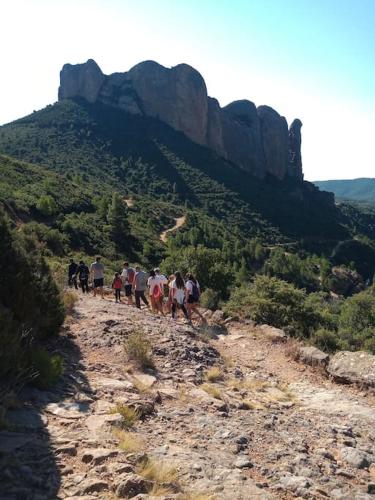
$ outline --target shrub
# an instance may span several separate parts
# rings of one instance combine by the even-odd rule
[[[162,462],[154,460],[147,458],[144,462],[140,464],[137,471],[140,475],[152,482],[156,483],[156,485],[169,485],[177,482],[178,476],[177,469]]]
[[[119,413],[122,417],[122,425],[125,429],[129,429],[133,427],[137,420],[139,420],[139,414],[136,410],[129,406],[121,404],[117,404],[115,408],[110,411],[110,414],[114,414]]]
[[[333,331],[322,328],[316,331],[312,336],[311,341],[316,347],[326,352],[332,353],[336,351],[339,347],[340,343],[337,333]]]
[[[120,449],[126,452],[133,453],[140,452],[143,447],[143,443],[141,439],[136,435],[134,433],[119,429],[115,429],[113,432],[114,436],[119,440],[119,445],[118,445]]]
[[[217,291],[212,290],[211,288],[207,288],[207,289],[203,291],[201,295],[200,300],[202,307],[204,307],[210,309],[214,311],[214,310],[218,309],[220,300],[220,293]]]
[[[255,277],[254,282],[249,286],[244,286],[234,289],[229,300],[223,308],[225,312],[232,316],[238,316],[244,318],[250,318],[259,323],[266,323],[279,328],[286,328],[295,334],[309,335],[311,329],[319,324],[320,318],[319,314],[311,308],[306,305],[306,292],[285,281],[272,277],[260,275]]]
[[[69,290],[65,290],[63,294],[63,301],[65,308],[66,314],[70,315],[73,313],[74,307],[78,300],[78,295],[74,292]]]
[[[201,388],[208,394],[212,396],[213,398],[218,399],[222,399],[222,395],[220,390],[212,384],[204,383]]]
[[[210,382],[214,382],[221,381],[224,379],[224,375],[222,371],[219,367],[211,367],[206,373],[206,379]]]
[[[124,348],[125,352],[130,360],[134,362],[139,368],[144,369],[154,369],[155,365],[152,356],[151,349],[151,345],[148,339],[146,339],[144,332],[132,332],[124,343]]]
[[[43,215],[45,216],[49,216],[53,215],[57,212],[58,208],[56,203],[53,197],[49,195],[44,195],[39,198],[39,199],[36,205],[37,210]]]
[[[47,389],[56,384],[60,378],[63,372],[63,360],[61,356],[56,354],[51,355],[46,351],[42,349],[36,349],[31,352],[31,362],[37,374],[36,378],[34,380],[34,384],[41,389]]]

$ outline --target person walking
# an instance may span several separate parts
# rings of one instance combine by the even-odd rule
[[[68,269],[68,284],[71,288],[74,284],[75,289],[78,290],[77,279],[77,272],[78,266],[71,257],[70,262]]]
[[[160,302],[160,306],[163,310],[164,306],[164,302],[163,304],[165,292],[164,291],[164,286],[168,284],[168,280],[165,275],[161,274],[159,268],[155,268],[154,271],[155,271],[155,275],[159,283],[160,291],[159,299],[158,299]]]
[[[150,275],[148,279],[147,284],[149,288],[149,294],[151,302],[151,307],[153,312],[156,313],[160,312],[164,316],[162,304],[162,300],[163,296],[161,289],[160,283],[160,279],[156,275],[155,271],[151,270],[149,274]]]
[[[205,320],[203,316],[198,309],[200,297],[200,287],[198,282],[191,272],[186,275],[186,281],[185,286],[186,290],[185,295],[189,320],[191,320],[193,312],[197,314],[203,321]]]
[[[99,291],[103,300],[104,296],[104,292],[103,290],[104,282],[104,267],[102,263],[101,262],[101,257],[97,256],[95,262],[91,264],[90,269],[90,275],[92,276],[93,280],[93,289],[94,297],[96,297],[97,292],[99,288]]]
[[[126,296],[128,305],[132,305],[133,303],[132,297],[133,289],[133,285],[135,273],[134,268],[130,267],[128,262],[125,262],[123,268],[121,275],[124,284],[125,296]]]
[[[180,272],[175,272],[175,278],[171,284],[172,306],[172,318],[175,319],[176,313],[177,308],[182,310],[186,319],[186,320],[190,321],[187,310],[184,303],[185,302],[186,292],[185,284]]]
[[[135,302],[137,308],[141,309],[140,298],[146,306],[149,307],[149,304],[145,295],[145,292],[147,288],[147,273],[141,270],[139,265],[135,267],[134,286]]]
[[[115,301],[116,303],[120,303],[121,301],[121,294],[122,284],[122,280],[119,273],[117,272],[116,272],[113,279],[112,284],[112,289],[114,290],[115,296]]]
[[[80,261],[77,269],[77,273],[82,291],[84,293],[89,293],[88,283],[89,273],[89,269],[87,265],[82,261]]]

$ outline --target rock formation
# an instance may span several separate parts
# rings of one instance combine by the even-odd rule
[[[91,59],[85,63],[75,65],[65,64],[60,74],[59,100],[81,96],[91,103],[98,102],[121,109],[130,113],[158,118],[176,130],[183,132],[188,138],[201,145],[207,146],[221,156],[256,176],[262,178],[269,174],[281,180],[287,176],[302,180],[301,139],[301,120],[295,119],[288,131],[287,121],[268,105],[256,108],[253,103],[247,100],[238,100],[221,109],[217,100],[208,96],[204,79],[195,69],[185,64],[181,64],[169,69],[153,61],[146,61],[136,65],[127,72],[105,76],[95,62]]]

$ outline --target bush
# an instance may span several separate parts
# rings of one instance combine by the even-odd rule
[[[133,361],[139,368],[144,369],[154,369],[155,367],[151,351],[151,345],[148,339],[146,339],[144,332],[133,332],[127,339],[124,344],[124,349],[129,359]]]
[[[207,289],[203,291],[200,298],[200,299],[201,306],[214,311],[219,308],[220,298],[220,292],[212,290],[211,288],[207,288]]]
[[[49,195],[45,195],[40,197],[36,205],[37,210],[43,215],[46,216],[50,216],[56,214],[58,209],[57,205],[53,197]]]
[[[64,319],[64,310],[59,291],[53,279],[49,268],[33,238],[12,230],[3,213],[0,212],[0,267],[2,275],[0,283],[0,385],[19,384],[19,377],[24,373],[30,371],[30,356],[28,355],[31,338],[42,339],[57,333]]]
[[[46,351],[42,349],[36,349],[31,352],[31,363],[37,374],[36,378],[34,380],[34,384],[41,389],[47,389],[56,384],[63,373],[63,360],[61,356],[56,354],[51,355]]]
[[[340,341],[337,332],[321,328],[316,331],[311,337],[311,341],[313,345],[325,352],[332,353],[336,351],[340,345]]]
[[[68,290],[66,290],[63,294],[63,301],[65,308],[65,309],[67,315],[71,315],[73,313],[74,307],[78,300],[78,296],[75,292]]]
[[[135,423],[139,420],[139,414],[136,410],[129,406],[121,404],[117,404],[115,408],[109,412],[113,414],[119,413],[122,417],[122,427],[126,429],[129,429],[133,427]]]
[[[306,292],[287,282],[271,277],[260,275],[255,277],[254,282],[248,286],[244,286],[234,289],[229,300],[223,308],[226,313],[231,316],[238,316],[244,318],[250,318],[259,323],[266,323],[276,327],[289,329],[291,333],[308,336],[313,328],[317,326],[321,320],[319,314],[306,304]]]

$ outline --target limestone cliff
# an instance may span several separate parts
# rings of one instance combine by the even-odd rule
[[[64,65],[60,74],[59,100],[76,97],[82,97],[92,103],[98,102],[124,110],[130,113],[158,118],[176,130],[183,132],[186,136],[195,142],[210,148],[223,157],[256,176],[262,178],[270,174],[282,180],[287,176],[302,180],[301,137],[301,122],[296,118],[288,131],[287,121],[269,106],[256,107],[252,102],[245,100],[236,101],[221,109],[216,99],[208,97],[205,82],[199,72],[184,63],[169,69],[153,61],[146,61],[136,65],[127,72],[105,76],[92,58],[84,64]]]

